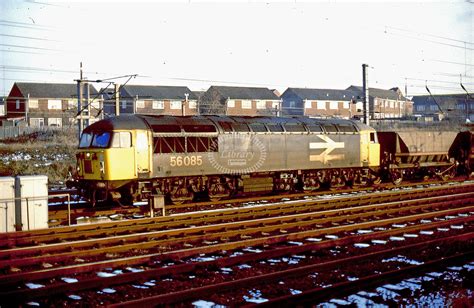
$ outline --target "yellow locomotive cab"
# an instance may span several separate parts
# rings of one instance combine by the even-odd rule
[[[136,130],[134,131],[122,131],[83,133],[77,155],[78,168],[77,172],[79,177],[85,180],[99,180],[110,181],[136,179],[144,174],[150,173],[150,168],[151,160],[149,144],[149,137],[147,131]]]

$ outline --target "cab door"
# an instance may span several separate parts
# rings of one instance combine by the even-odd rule
[[[369,135],[367,131],[361,131],[360,134],[360,160],[361,164],[363,167],[367,167],[369,163]]]
[[[148,131],[137,131],[136,133],[135,152],[135,156],[136,174],[140,179],[140,177],[144,178],[149,177],[150,171],[150,154],[151,146],[149,140]]]

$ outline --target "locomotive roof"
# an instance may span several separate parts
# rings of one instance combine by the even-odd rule
[[[257,116],[253,117],[249,116],[221,116],[217,115],[197,116],[180,116],[158,115],[145,115],[136,114],[132,115],[124,115],[109,118],[96,122],[84,129],[84,132],[113,130],[116,129],[151,129],[155,132],[164,133],[181,132],[182,129],[187,132],[206,132],[229,131],[230,126],[236,131],[247,131],[240,129],[242,125],[251,127],[262,124],[285,125],[318,125],[325,126],[329,125],[344,126],[352,125],[358,130],[370,128],[369,127],[357,121],[338,119],[321,119],[305,117],[279,117]]]

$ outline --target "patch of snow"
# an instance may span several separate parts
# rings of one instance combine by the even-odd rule
[[[370,241],[374,244],[379,244],[384,245],[388,242],[385,240],[372,240]]]
[[[262,297],[262,294],[260,290],[259,290],[254,289],[249,291],[250,296],[244,295],[243,298],[245,301],[253,303],[261,303],[266,302],[269,300]]]
[[[438,231],[443,232],[448,232],[449,230],[449,228],[437,228]]]
[[[288,241],[287,243],[291,245],[299,246],[303,245],[303,243],[294,241]]]
[[[74,278],[63,277],[62,279],[61,277],[61,280],[67,283],[74,283],[78,282],[78,280]]]
[[[69,295],[68,297],[73,300],[81,300],[82,298],[81,296],[77,295],[72,294],[74,295]]]
[[[116,293],[116,290],[112,288],[105,288],[100,291],[97,292],[100,294],[104,293],[107,294],[112,294]],[[101,293],[98,292],[103,292]]]
[[[432,221],[427,219],[422,219],[420,222],[424,224],[429,223],[433,222]]]
[[[433,231],[429,230],[421,230],[419,233],[423,235],[433,235],[434,233]]]
[[[238,268],[241,269],[248,269],[252,268],[250,265],[246,264],[245,264],[238,265]]]
[[[350,305],[350,302],[347,301],[342,299],[332,299],[328,302],[333,303],[337,305],[342,305],[347,306],[345,305]]]
[[[145,270],[143,269],[138,269],[130,267],[127,267],[126,270],[127,270],[134,273],[142,272]]]
[[[391,290],[387,289],[383,287],[378,287],[377,289],[376,287],[376,292],[385,300],[392,300],[396,301],[396,298],[400,296],[399,294]]]
[[[252,247],[248,247],[241,250],[243,250],[243,251],[251,253],[260,253],[263,251],[259,249],[253,249]]]
[[[309,242],[319,242],[323,240],[320,238],[306,238],[305,240]]]
[[[459,230],[464,228],[464,226],[462,225],[451,225],[451,227],[450,225],[451,229],[458,229]]]
[[[336,235],[325,235],[325,238],[332,239],[338,239],[338,236]]]
[[[144,285],[132,285],[132,287],[139,289],[149,289],[149,287]]]
[[[371,233],[374,231],[370,230],[365,230],[361,229],[363,230],[358,230],[357,233],[360,234],[364,234]]]
[[[404,237],[392,236],[390,238],[391,241],[404,241],[405,239]]]
[[[356,281],[360,279],[358,277],[354,277],[348,276],[347,279],[349,281]]]
[[[401,255],[398,255],[398,256],[387,259],[383,259],[382,262],[382,263],[391,262],[397,262],[404,263],[412,265],[420,265],[424,263],[419,261],[413,260]]]
[[[301,294],[302,292],[302,291],[295,289],[291,289],[290,287],[290,293],[293,295]]]
[[[36,302],[28,302],[27,305],[30,306],[36,307],[40,307],[40,303]]]
[[[151,281],[148,281],[144,283],[145,286],[152,287],[157,285],[155,283]]]
[[[408,225],[406,224],[393,224],[392,227],[395,228],[404,228]]]
[[[214,302],[202,300],[199,300],[192,303],[193,307],[198,308],[222,308],[226,306],[224,306],[215,304]]]
[[[35,289],[42,288],[45,286],[41,284],[29,283],[25,283],[26,286],[30,289]]]
[[[359,248],[365,248],[370,247],[370,244],[364,243],[356,243],[355,242],[354,247]]]
[[[416,238],[419,236],[416,234],[411,234],[407,233],[402,235],[404,236],[402,237],[409,238]]]

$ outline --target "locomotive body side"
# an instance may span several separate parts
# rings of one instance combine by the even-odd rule
[[[84,130],[78,154],[77,181],[90,200],[119,199],[130,201],[146,198],[150,194],[159,193],[167,195],[175,202],[189,200],[200,194],[216,197],[228,196],[238,192],[262,192],[288,190],[314,190],[323,185],[341,185],[375,177],[379,163],[379,146],[376,134],[372,128],[356,122],[341,120],[318,120],[306,118],[236,117],[182,117],[133,115],[117,117],[96,122]]]

